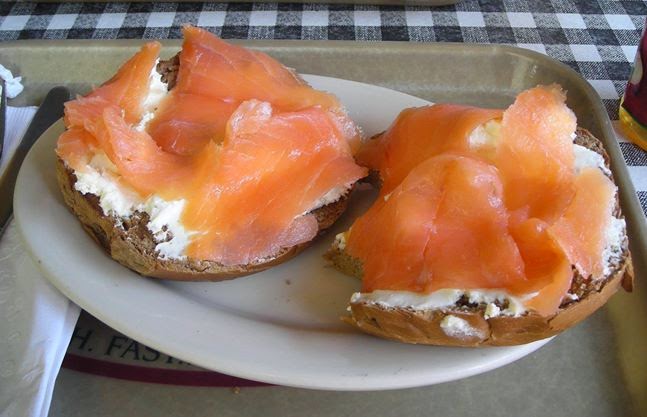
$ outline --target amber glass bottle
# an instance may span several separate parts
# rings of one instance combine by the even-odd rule
[[[620,125],[625,135],[633,142],[647,151],[647,77],[644,77],[644,70],[647,69],[647,39],[644,28],[637,50],[633,70],[620,105],[619,112]]]

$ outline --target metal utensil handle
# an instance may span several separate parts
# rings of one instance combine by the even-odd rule
[[[16,181],[20,167],[25,157],[37,139],[55,122],[62,117],[64,108],[63,103],[69,100],[70,96],[69,90],[64,87],[56,87],[49,91],[34,117],[21,141],[19,143],[6,168],[0,177],[0,237],[13,212],[13,195]]]
[[[0,79],[0,86],[1,90],[0,97],[0,161],[3,153],[4,143],[4,138],[6,130],[6,117],[7,119],[6,111],[7,113],[6,104],[7,99],[6,90],[6,82],[2,79]]]

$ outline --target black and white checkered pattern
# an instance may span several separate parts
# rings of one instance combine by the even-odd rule
[[[189,23],[206,28],[224,38],[273,39],[334,39],[372,41],[387,40],[425,42],[438,41],[511,44],[541,52],[572,67],[591,83],[600,95],[612,119],[617,119],[618,101],[624,90],[647,14],[647,2],[639,0],[463,0],[453,6],[438,7],[247,3],[0,3],[0,40],[29,39],[56,39],[181,38],[181,25]],[[622,148],[644,207],[647,208],[647,154],[630,143],[623,143]]]
[[[544,53],[571,66],[589,80],[603,98],[613,118],[617,118],[617,101],[625,86],[647,12],[647,3],[640,1],[580,0],[509,0],[505,1],[483,0],[464,0],[453,6],[438,7],[280,4],[272,3],[105,3],[0,3],[0,40],[21,39],[54,39],[181,38],[181,25],[188,23],[207,28],[224,38],[386,40],[431,42],[439,41],[512,44]]]

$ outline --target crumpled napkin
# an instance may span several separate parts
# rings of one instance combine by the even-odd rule
[[[19,235],[15,222],[11,222],[0,241],[0,392],[0,417],[45,417],[48,413],[55,381],[81,309],[69,300],[47,281],[30,257]],[[7,107],[6,135],[0,168],[1,173],[36,111],[36,107]]]

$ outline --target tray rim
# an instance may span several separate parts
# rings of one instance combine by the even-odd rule
[[[600,124],[602,140],[605,148],[609,154],[613,172],[618,183],[622,206],[628,221],[628,229],[638,276],[645,270],[643,264],[647,235],[647,226],[624,160],[615,136],[611,121],[599,96],[590,84],[576,71],[566,65],[543,54],[522,48],[508,45],[458,44],[454,43],[428,43],[374,42],[341,41],[267,40],[238,40],[233,42],[256,48],[288,48],[305,46],[324,49],[333,49],[337,46],[359,48],[372,47],[376,46],[415,51],[422,49],[454,50],[459,47],[465,50],[472,49],[519,56],[543,64],[556,67],[555,69],[560,76],[566,77],[579,88],[591,105],[590,111]],[[10,41],[2,44],[14,48],[21,48],[27,46],[68,47],[80,44],[110,47],[134,47],[150,40],[28,40],[24,41]],[[180,47],[181,39],[161,40],[164,47]]]

